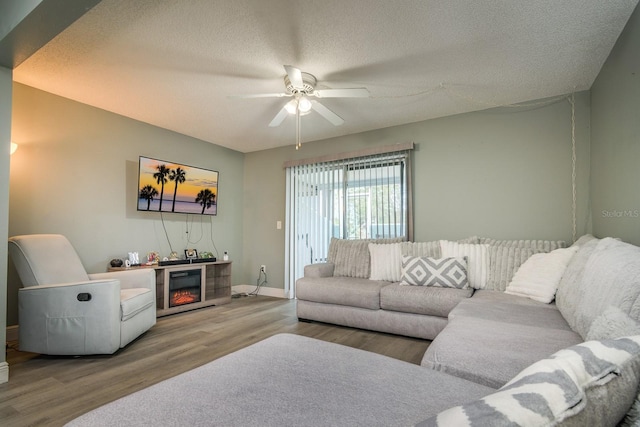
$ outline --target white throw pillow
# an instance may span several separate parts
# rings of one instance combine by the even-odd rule
[[[483,244],[471,244],[454,242],[442,240],[440,242],[442,258],[454,258],[467,257],[467,268],[469,284],[472,288],[479,289],[485,289],[487,284],[488,277],[489,263],[488,249],[489,245]]]
[[[402,273],[402,260],[401,243],[379,244],[369,243],[369,248],[371,267],[370,280],[376,280],[394,282],[400,282]]]
[[[512,280],[505,290],[506,294],[521,296],[545,303],[550,303],[554,298],[559,283],[571,259],[578,249],[577,245],[567,248],[557,249],[551,252],[535,254],[522,264],[515,274]]]

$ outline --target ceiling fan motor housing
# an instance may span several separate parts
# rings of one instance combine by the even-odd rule
[[[317,83],[316,78],[312,75],[305,72],[301,72],[301,75],[303,83],[303,88],[298,88],[294,87],[290,80],[288,75],[284,75],[284,81],[287,92],[293,94],[303,94],[307,95],[312,94],[314,90]]]

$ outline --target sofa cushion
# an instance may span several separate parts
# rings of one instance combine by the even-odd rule
[[[380,239],[370,239],[352,240],[332,238],[328,249],[327,262],[335,264],[334,275],[343,277],[370,278],[370,256],[368,246],[369,243],[397,243],[403,241],[403,238]]]
[[[431,341],[447,326],[447,317],[432,316],[389,310],[374,310],[343,305],[321,303],[299,299],[296,302],[296,314],[299,319],[309,320],[380,332],[417,338]]]
[[[473,295],[474,301],[479,301],[481,300],[489,302],[506,302],[514,304],[540,306],[553,307],[555,306],[554,302],[548,305],[526,298],[518,296],[506,294],[502,292],[490,290],[476,290]]]
[[[457,316],[450,320],[446,328],[436,337],[427,350],[422,360],[421,365],[498,389],[523,369],[534,362],[546,357],[567,346],[583,342],[582,338],[573,331],[484,319],[473,317]]]
[[[532,426],[565,425],[570,426],[603,425],[616,425],[622,420],[634,400],[640,377],[640,335],[616,340],[592,341],[557,352],[550,358],[539,361],[525,369],[497,392],[479,400],[449,409],[418,425],[422,426],[479,425],[523,425]]]
[[[368,248],[369,241],[361,240],[344,240],[331,238],[330,247],[327,261],[335,264],[334,273],[335,276],[366,278],[370,277],[370,258]]]
[[[526,297],[545,303],[549,303],[554,299],[558,285],[567,266],[573,256],[578,249],[577,245],[572,247],[557,249],[549,253],[541,253],[532,255],[517,271],[506,289],[504,293]]]
[[[369,279],[374,280],[380,280],[392,282],[397,282],[401,280],[402,258],[400,243],[381,244],[369,243],[368,247],[370,255],[371,271]]]
[[[620,425],[622,427],[638,427],[640,424],[640,392],[636,397],[632,405],[625,418]]]
[[[437,258],[427,257],[420,257],[402,256],[402,273],[400,281],[401,285],[424,286],[430,286],[450,288],[464,289],[468,288],[467,261],[466,257]]]
[[[427,256],[437,258],[441,258],[440,241],[430,241],[428,242],[401,242],[401,251],[403,256]]]
[[[593,235],[589,234],[584,234],[586,235],[583,235],[574,242],[572,246],[581,246],[595,239],[598,240]]]
[[[593,321],[587,334],[586,340],[613,339],[625,336],[640,335],[640,324],[634,320],[628,315],[615,306],[610,306],[599,316]]]
[[[599,239],[592,239],[579,246],[579,249],[571,259],[558,286],[555,301],[557,306],[569,324],[574,328],[577,322],[577,313],[579,309],[577,304],[581,291],[581,283],[585,267],[589,258],[598,244]]]
[[[592,322],[610,306],[616,306],[636,321],[640,321],[640,248],[611,238],[605,238],[598,241],[593,240],[584,246],[597,242],[585,265],[583,274],[577,278],[576,288],[571,296],[575,299],[569,303],[570,309],[566,314],[560,302],[558,306],[572,328],[582,336],[586,337]]]
[[[489,268],[488,249],[488,245],[476,244],[465,244],[443,240],[440,241],[441,247],[442,257],[467,257],[468,265],[468,274],[470,286],[476,289],[484,289],[486,286]]]
[[[490,246],[488,250],[489,264],[489,271],[486,289],[500,291],[504,291],[518,269],[527,259],[537,252],[534,248],[523,248],[515,246],[497,245],[495,246]]]
[[[357,278],[333,277],[319,279],[311,278],[302,278],[297,280],[296,285],[296,297],[299,299],[316,302],[343,305],[376,310],[380,308],[380,289],[389,284],[388,282]]]
[[[461,289],[455,289],[435,287],[411,286],[404,286],[397,283],[393,283],[381,288],[380,293],[380,307],[385,310],[428,315],[443,317],[447,317],[449,313],[459,302],[468,298],[473,294],[473,288]]]
[[[479,299],[475,297],[462,301],[450,312],[449,317],[450,320],[461,317],[489,320],[511,324],[524,325],[543,328],[571,331],[570,327],[557,308],[552,304],[546,304],[538,302],[534,304],[523,304],[506,300],[500,301],[485,299]]]
[[[557,249],[566,247],[566,241],[534,240],[498,240],[490,238],[479,238],[478,243],[483,244],[487,244],[491,246],[498,246],[513,247],[533,249],[536,252],[550,252]]]

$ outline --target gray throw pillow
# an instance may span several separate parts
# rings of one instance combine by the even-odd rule
[[[468,288],[467,269],[467,261],[465,257],[460,257],[440,258],[403,256],[402,269],[401,285],[428,286],[463,289]]]
[[[398,243],[403,241],[403,238],[375,239],[352,240],[332,238],[328,250],[327,261],[334,264],[334,276],[341,277],[370,278],[370,257],[368,243]]]

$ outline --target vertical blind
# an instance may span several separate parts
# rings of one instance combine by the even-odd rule
[[[332,237],[344,239],[369,239],[402,237],[411,238],[410,210],[411,199],[410,176],[410,148],[404,150],[293,165],[286,167],[287,202],[286,229],[287,234],[286,255],[286,287],[292,297],[295,280],[302,277],[305,265],[326,261],[330,241]]]

